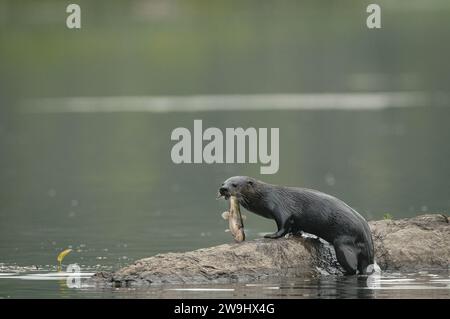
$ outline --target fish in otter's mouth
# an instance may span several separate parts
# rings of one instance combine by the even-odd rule
[[[229,225],[229,229],[226,231],[230,231],[233,237],[236,242],[241,242],[245,240],[245,236],[244,227],[243,221],[245,216],[241,215],[239,202],[237,198],[228,191],[223,189],[223,186],[218,193],[218,199],[223,197],[225,200],[229,200],[229,210],[222,213],[222,217],[226,220],[228,220]]]

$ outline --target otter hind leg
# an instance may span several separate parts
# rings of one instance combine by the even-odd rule
[[[371,264],[366,260],[368,259],[360,259],[359,263],[358,264],[358,273],[362,275],[365,274],[367,274],[367,267]]]
[[[364,249],[366,248],[364,244],[357,245],[360,247],[360,253],[358,256],[358,270],[359,274],[367,274],[367,268],[370,264],[374,264],[370,260],[366,250]]]
[[[347,275],[355,275],[358,268],[358,257],[359,249],[350,243],[340,240],[335,240],[334,245],[336,256],[338,261],[345,271]]]

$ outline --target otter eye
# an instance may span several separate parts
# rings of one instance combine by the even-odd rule
[[[248,185],[253,186],[253,182],[252,181],[248,181]]]
[[[232,187],[236,188],[237,186],[238,185],[234,183],[233,182]]]

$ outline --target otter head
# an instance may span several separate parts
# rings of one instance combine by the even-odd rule
[[[245,176],[235,176],[228,179],[223,183],[219,189],[218,197],[224,197],[227,201],[231,195],[237,198],[241,204],[245,205],[248,199],[253,197],[257,192],[255,186],[258,181],[253,178]]]

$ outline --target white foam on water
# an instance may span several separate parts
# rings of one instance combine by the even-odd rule
[[[62,272],[55,272],[53,273],[38,273],[26,274],[8,273],[4,273],[0,274],[0,279],[10,279],[31,280],[57,280],[66,279],[69,277],[88,278],[94,275],[96,273],[84,273]]]
[[[255,283],[253,284],[247,283],[249,284],[245,284],[245,286],[250,287],[263,287],[267,285],[265,284],[259,284]]]

